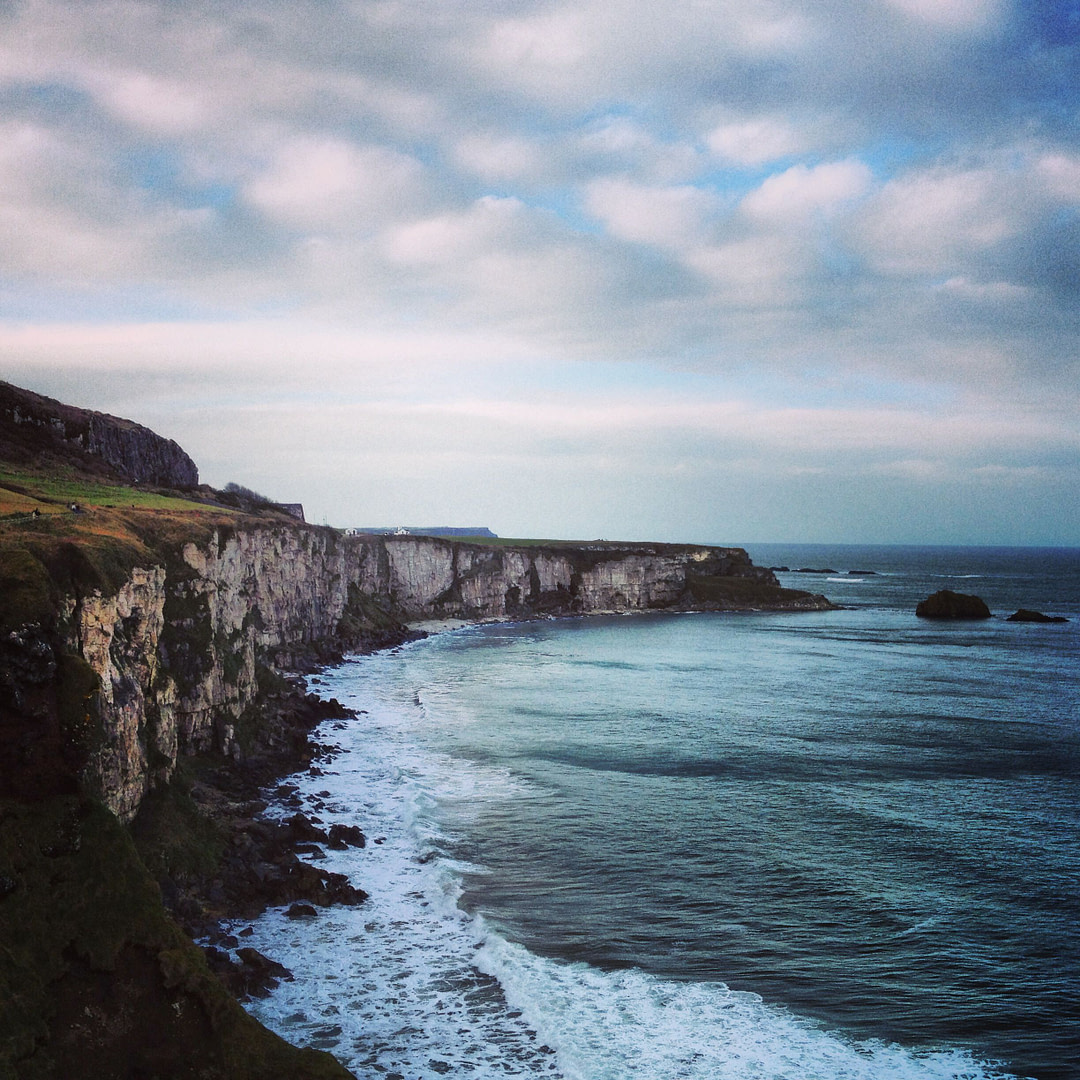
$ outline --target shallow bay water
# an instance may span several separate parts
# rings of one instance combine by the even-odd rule
[[[980,549],[749,547],[757,564],[835,570],[831,574],[780,573],[782,583],[823,592],[846,608],[821,614],[637,615],[465,628],[326,672],[316,688],[361,711],[356,721],[326,725],[319,736],[341,748],[324,773],[295,778],[312,811],[324,820],[360,824],[370,840],[366,849],[326,855],[372,895],[367,904],[294,921],[272,911],[257,922],[251,941],[296,975],[252,1010],[290,1039],[331,1049],[361,1077],[503,1076],[749,1078],[1076,1078],[1080,1063],[1080,552]],[[986,623],[940,624],[914,618],[916,600],[943,586],[984,596],[997,616]],[[1000,617],[1023,605],[1067,616],[1065,624],[1010,624]]]

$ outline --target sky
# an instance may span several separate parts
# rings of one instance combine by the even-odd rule
[[[129,417],[181,443],[211,485],[238,482],[279,500],[304,502],[308,520],[340,526],[484,525],[505,536],[720,542],[1080,544],[1080,0],[26,0],[0,0],[0,378],[67,402]]]

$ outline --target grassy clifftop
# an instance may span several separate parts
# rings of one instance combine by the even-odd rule
[[[184,542],[207,540],[216,529],[296,522],[273,507],[226,506],[209,491],[179,492],[128,483],[77,455],[61,461],[55,453],[44,466],[31,459],[0,461],[0,1080],[109,1080],[133,1077],[189,1077],[204,1080],[343,1080],[351,1075],[326,1053],[295,1048],[250,1018],[164,908],[161,894],[124,825],[80,790],[79,775],[95,739],[96,676],[81,657],[65,648],[64,602],[73,596],[115,592],[135,566],[166,563]]]
[[[205,542],[216,529],[254,527],[267,524],[297,525],[295,519],[271,503],[257,505],[234,497],[205,488],[187,492],[133,485],[82,470],[77,461],[46,468],[0,460],[0,630],[9,630],[29,621],[57,615],[60,594],[84,593],[94,589],[112,593],[134,566],[162,563],[184,542]]]

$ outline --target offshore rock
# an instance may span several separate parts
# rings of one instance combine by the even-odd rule
[[[1020,609],[1008,617],[1006,621],[1013,622],[1052,623],[1064,623],[1069,621],[1066,617],[1060,616],[1050,616],[1040,612],[1028,609]]]
[[[991,613],[985,602],[978,596],[958,593],[948,590],[940,590],[918,604],[916,608],[916,615],[923,618],[947,620],[975,620],[991,618]]]

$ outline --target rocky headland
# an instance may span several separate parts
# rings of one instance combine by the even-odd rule
[[[199,479],[196,464],[177,444],[134,422],[98,412],[66,405],[0,380],[0,460],[67,465],[74,463],[87,472],[111,474],[133,482],[182,489],[198,487]]]
[[[740,549],[686,545],[476,541],[420,536],[354,536],[301,523],[270,503],[240,506],[197,484],[197,470],[179,447],[135,424],[76,409],[0,383],[0,845],[0,1077],[325,1077],[349,1075],[327,1054],[293,1048],[255,1023],[234,999],[281,975],[268,957],[195,948],[191,935],[205,935],[223,915],[252,915],[268,904],[295,905],[298,913],[330,902],[362,903],[363,892],[301,858],[314,842],[362,843],[363,837],[321,836],[318,824],[298,814],[283,827],[260,819],[262,789],[296,768],[316,766],[321,752],[308,735],[323,718],[345,715],[305,694],[301,675],[350,653],[393,646],[417,635],[409,626],[429,620],[517,619],[655,610],[817,610],[831,606],[823,596],[783,588]]]

